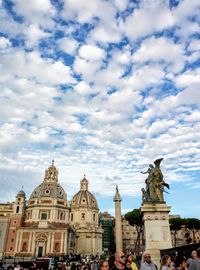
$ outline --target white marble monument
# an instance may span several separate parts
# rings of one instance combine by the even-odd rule
[[[143,196],[143,200],[142,204],[141,209],[143,216],[145,235],[145,249],[151,254],[152,260],[159,268],[160,262],[160,250],[165,249],[171,248],[172,246],[171,236],[169,224],[169,213],[171,207],[167,206],[164,200],[163,193],[165,187],[169,188],[169,186],[163,179],[163,175],[160,169],[160,164],[163,159],[161,158],[154,161],[155,167],[150,163],[148,170],[144,174],[148,173],[148,176],[145,181],[146,185],[146,189],[142,189]]]
[[[170,235],[169,220],[169,215],[170,207],[168,206],[164,203],[163,204],[159,203],[154,204],[152,203],[144,203],[141,208],[141,212],[143,213],[143,217],[145,233],[145,249],[150,252],[152,259],[152,260],[159,268],[160,262],[160,250],[170,248],[172,247],[171,234]]]

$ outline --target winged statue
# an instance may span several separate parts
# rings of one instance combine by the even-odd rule
[[[166,192],[164,188],[166,188],[165,187],[169,189],[169,184],[164,181],[162,172],[160,168],[160,165],[163,159],[164,158],[159,158],[154,161],[154,166],[151,164],[149,164],[149,168],[144,172],[140,172],[144,174],[148,173],[148,177],[145,179],[146,189],[142,188],[143,202],[150,202],[159,203],[164,202],[164,199],[163,192]]]

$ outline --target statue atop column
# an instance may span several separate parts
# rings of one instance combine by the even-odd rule
[[[161,158],[154,161],[154,165],[150,164],[149,163],[149,167],[146,172],[142,172],[140,173],[147,174],[148,174],[148,176],[145,181],[146,187],[146,189],[142,188],[142,193],[143,197],[142,198],[143,202],[152,202],[157,203],[164,202],[164,198],[163,194],[164,190],[164,187],[167,187],[169,190],[169,184],[168,184],[163,180],[163,176],[162,172],[160,168],[160,164],[163,159],[164,158]]]

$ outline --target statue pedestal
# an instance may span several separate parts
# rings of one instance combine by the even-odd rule
[[[145,236],[145,246],[146,250],[150,252],[152,259],[152,261],[157,265],[158,269],[160,265],[160,250],[170,248],[172,248],[171,233],[170,234],[169,219],[169,214],[171,207],[167,206],[166,203],[156,203],[146,202],[142,204],[141,211],[143,215],[144,226]]]

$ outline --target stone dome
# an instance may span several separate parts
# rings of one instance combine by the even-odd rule
[[[39,185],[39,186],[35,188],[31,195],[30,199],[36,198],[49,197],[59,199],[66,199],[66,194],[63,188],[57,183],[47,183],[43,182],[43,183]]]
[[[30,197],[30,199],[46,197],[54,198],[59,199],[65,199],[66,201],[66,194],[64,190],[60,185],[58,182],[58,171],[54,165],[54,161],[52,161],[52,165],[45,171],[45,175],[44,180],[39,186],[35,188]]]
[[[99,210],[96,198],[95,197],[92,193],[88,191],[88,180],[84,177],[80,183],[80,191],[76,193],[73,197],[71,201],[71,207],[74,208],[79,208],[81,207],[86,208]]]
[[[17,197],[25,197],[25,192],[22,190],[20,190],[17,194],[16,198]]]

